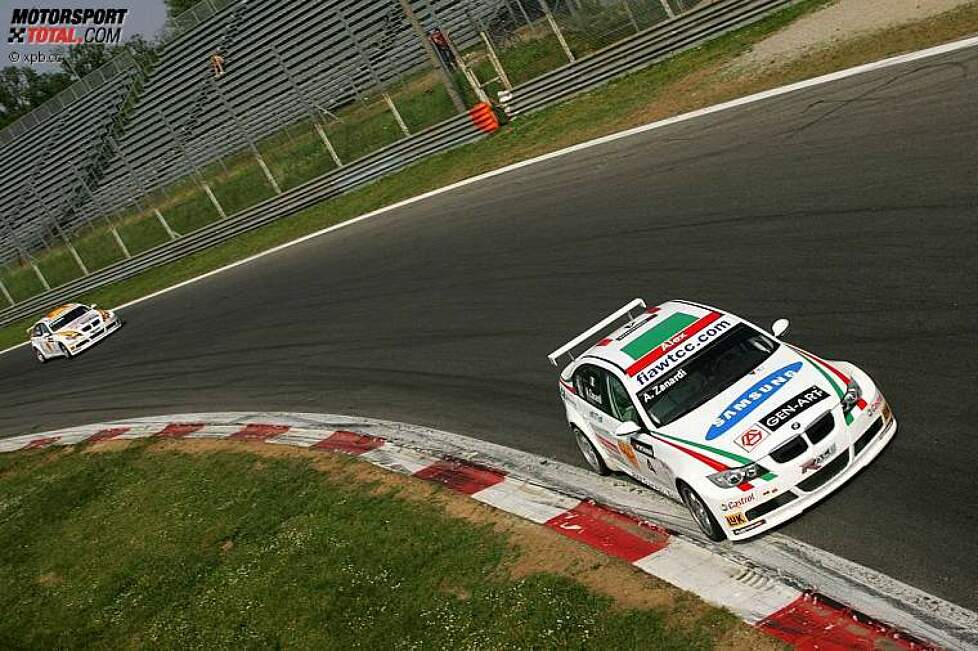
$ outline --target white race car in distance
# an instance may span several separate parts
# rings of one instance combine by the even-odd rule
[[[54,309],[43,318],[28,329],[31,347],[36,359],[41,363],[55,357],[70,358],[97,343],[119,328],[123,323],[113,311],[98,309],[96,304],[90,306],[74,303],[70,303]]]
[[[712,540],[746,539],[781,524],[826,497],[873,460],[892,439],[898,426],[883,396],[869,376],[848,362],[828,362],[780,340],[789,322],[780,318],[769,333],[729,313],[678,299],[649,309],[637,298],[548,356],[554,366],[564,354],[572,358],[560,375],[559,388],[569,423],[584,458],[598,474],[619,471],[685,504],[702,531]],[[576,358],[571,352],[599,338],[604,336]],[[629,322],[605,336],[606,329],[627,317]]]

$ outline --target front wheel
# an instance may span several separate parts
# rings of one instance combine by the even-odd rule
[[[604,476],[610,474],[610,471],[603,459],[590,441],[584,433],[576,427],[572,427],[578,447],[591,469],[598,474]]]
[[[61,352],[65,359],[71,359],[72,355],[68,348],[63,344],[59,343],[59,348]]]
[[[42,351],[38,348],[34,347],[35,358],[40,364],[44,364],[47,360]]]
[[[701,498],[688,485],[681,483],[679,487],[682,499],[696,522],[705,535],[712,541],[717,542],[725,540],[726,536],[719,524]]]

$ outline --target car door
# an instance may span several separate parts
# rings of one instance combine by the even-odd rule
[[[666,466],[656,454],[656,448],[653,441],[644,430],[645,426],[636,404],[619,378],[607,372],[608,392],[613,413],[613,417],[619,425],[626,422],[634,423],[642,427],[643,431],[628,437],[617,437],[617,445],[628,458],[633,470],[642,481],[670,493],[671,475]]]
[[[32,347],[42,351],[42,352],[46,353],[47,349],[42,338],[41,329],[40,324],[35,324],[30,331],[30,342]]]
[[[40,340],[42,344],[45,355],[50,356],[60,354],[60,350],[58,347],[54,337],[48,327],[44,324],[38,324],[39,334]]]
[[[620,466],[630,465],[626,453],[619,447],[617,438],[614,433],[619,423],[613,415],[609,397],[606,371],[592,364],[583,364],[574,372],[574,382],[579,402],[579,412],[586,420],[588,425],[605,455],[612,458]],[[630,451],[630,446],[625,448]]]

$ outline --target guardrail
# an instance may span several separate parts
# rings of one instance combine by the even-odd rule
[[[686,13],[531,80],[499,95],[500,102],[508,116],[513,117],[535,111],[606,83],[614,78],[626,75],[701,44],[725,33],[757,21],[793,3],[797,0],[722,0],[698,7]]]
[[[500,127],[489,105],[479,104],[466,114],[454,117],[370,154],[268,200],[190,233],[155,247],[129,259],[117,263],[26,300],[0,312],[0,326],[38,314],[54,305],[67,302],[100,287],[129,278],[154,267],[169,263],[225,241],[323,201],[343,194],[405,167],[429,155],[445,151],[481,139]]]

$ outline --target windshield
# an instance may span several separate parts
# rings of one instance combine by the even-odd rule
[[[674,371],[657,379],[637,395],[653,422],[662,427],[678,419],[718,395],[766,360],[778,347],[777,343],[747,325],[739,324]]]
[[[69,311],[51,323],[51,329],[56,332],[88,312],[89,308],[82,306],[78,306]]]

